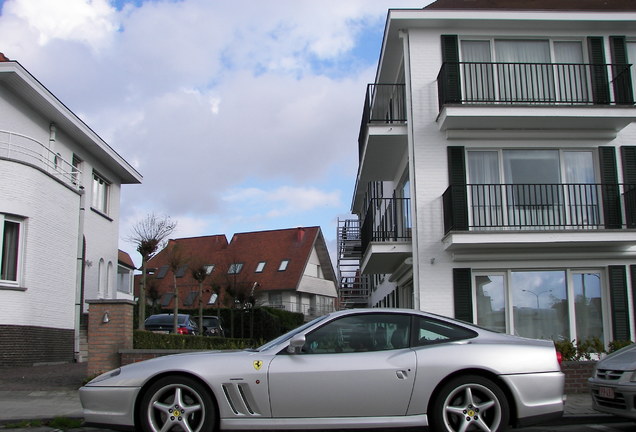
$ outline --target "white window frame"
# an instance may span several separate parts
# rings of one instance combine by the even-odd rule
[[[580,274],[598,274],[600,278],[601,288],[601,305],[603,317],[602,321],[603,327],[603,337],[606,345],[612,340],[611,315],[609,300],[610,295],[606,272],[605,268],[584,268],[561,267],[557,268],[516,268],[503,270],[499,269],[488,270],[478,269],[472,271],[471,280],[471,289],[473,317],[474,324],[478,324],[477,307],[477,290],[476,277],[481,276],[503,276],[506,332],[508,334],[514,334],[513,298],[510,294],[512,272],[520,272],[563,271],[565,275],[566,292],[568,304],[568,312],[569,340],[577,340],[577,336],[575,309],[575,303],[573,275]]]
[[[17,256],[17,260],[15,272],[16,272],[16,276],[15,280],[4,279],[0,279],[0,288],[17,288],[21,286],[22,278],[22,257],[24,248],[25,228],[25,220],[18,217],[0,213],[0,260],[3,260],[4,248],[4,231],[6,222],[17,223],[18,225]]]
[[[99,212],[107,215],[108,213],[110,201],[110,189],[111,183],[101,175],[95,171],[93,171],[92,190],[91,207]]]

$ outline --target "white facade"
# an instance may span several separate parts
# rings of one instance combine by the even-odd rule
[[[58,345],[65,345],[71,334],[70,361],[77,350],[79,323],[83,299],[117,298],[116,284],[118,248],[119,196],[121,183],[140,183],[141,176],[17,62],[0,62],[0,219],[3,237],[2,275],[0,279],[0,326],[9,326],[15,338],[25,338],[22,330],[36,328],[41,338],[55,340],[59,336]],[[107,198],[98,212],[93,205],[93,173],[97,173],[108,182],[101,191]],[[13,362],[30,361],[17,355]],[[63,352],[57,360],[69,360]],[[56,361],[52,358],[39,361]]]
[[[598,337],[605,342],[635,337],[634,298],[636,237],[632,191],[636,134],[633,86],[628,98],[616,82],[630,83],[617,76],[636,60],[636,12],[551,12],[450,10],[390,10],[375,84],[370,86],[360,144],[360,162],[352,209],[361,219],[362,243],[361,270],[371,283],[370,305],[413,307],[463,319],[511,333],[535,337],[572,340]],[[609,100],[598,99],[603,88]]]

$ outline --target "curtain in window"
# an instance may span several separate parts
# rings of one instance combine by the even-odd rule
[[[502,188],[500,184],[498,153],[494,151],[469,151],[468,156],[469,182],[472,218],[471,226],[476,227],[493,227],[501,226],[503,222],[502,195]]]
[[[477,316],[477,324],[484,327],[497,331],[506,332],[505,311],[505,288],[503,275],[475,276],[476,292]]]
[[[604,343],[601,292],[601,277],[599,273],[582,273],[572,275],[574,290],[574,296],[576,324],[576,331],[577,339],[581,342],[593,338],[597,338]]]
[[[17,281],[17,269],[19,245],[19,229],[20,225],[18,222],[4,221],[4,225],[2,243],[1,269],[0,279],[2,280]]]
[[[558,95],[557,100],[561,102],[568,102],[577,103],[586,102],[591,100],[590,91],[588,81],[588,74],[585,66],[583,63],[583,52],[581,43],[577,41],[567,41],[565,42],[554,42],[553,46],[556,65],[554,72],[558,87]]]
[[[498,64],[497,71],[499,76],[500,96],[501,101],[518,102],[545,102],[554,100],[554,82],[550,62],[550,48],[548,40],[496,40],[495,45],[496,56]]]
[[[563,193],[560,188],[561,180],[558,150],[507,150],[503,152],[505,181],[508,185],[506,194],[507,204],[507,217],[510,225],[525,227],[540,226],[544,227],[564,225],[565,219],[562,206],[563,202]]]
[[[567,185],[565,198],[567,202],[569,225],[580,227],[597,227],[600,223],[599,189],[595,182],[595,177],[593,155],[591,151],[563,151],[564,180]]]
[[[631,64],[630,70],[631,72],[631,80],[633,84],[631,88],[636,89],[636,42],[628,41],[626,44],[627,56],[627,60],[629,64]],[[636,99],[636,97],[633,98]]]
[[[462,69],[465,100],[469,102],[472,101],[490,101],[494,100],[494,83],[490,47],[490,41],[461,41]]]

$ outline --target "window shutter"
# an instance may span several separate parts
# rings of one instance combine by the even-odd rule
[[[636,265],[630,265],[630,275],[632,292],[632,296],[633,302],[631,314],[632,317],[636,317]],[[628,318],[629,320],[629,316],[628,314]]]
[[[444,80],[442,83],[443,95],[440,93],[440,109],[446,103],[461,103],[460,71],[459,64],[459,56],[458,39],[457,35],[441,35],[442,58],[444,73]]]
[[[613,336],[613,340],[630,340],[630,334],[629,315],[627,296],[626,266],[615,265],[617,266],[608,266],[608,273],[610,293],[611,313]]]
[[[616,103],[624,105],[634,105],[633,88],[627,53],[625,36],[610,36],[610,43],[612,58],[612,79],[614,90]]]
[[[609,98],[608,75],[605,63],[605,56],[602,37],[588,37],[588,46],[590,62],[593,100],[595,104],[609,104]]]
[[[472,291],[471,284],[471,268],[453,268],[454,310],[454,317],[457,319],[472,323],[473,323]]]
[[[468,230],[468,211],[467,196],[466,173],[465,150],[463,146],[450,146],[447,148],[448,158],[448,163],[449,181],[451,196],[451,215],[450,222],[453,230]],[[447,233],[451,227],[445,227]],[[447,214],[444,219],[449,219]]]
[[[603,210],[605,222],[605,228],[610,229],[620,229],[622,226],[622,219],[620,203],[620,193],[617,178],[616,152],[614,147],[599,147],[599,157],[601,174]]]
[[[636,146],[622,146],[621,148],[622,167],[623,171],[624,196],[626,219],[626,224],[628,228],[636,228]]]

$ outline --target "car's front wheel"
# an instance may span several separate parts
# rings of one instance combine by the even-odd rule
[[[431,415],[431,422],[432,430],[451,432],[478,431],[501,432],[507,428],[509,420],[509,406],[505,395],[498,385],[484,377],[471,375],[458,377],[446,383],[439,393],[433,405]]]
[[[176,376],[168,376],[160,379],[147,388],[143,395],[139,405],[138,419],[142,430],[146,432],[174,431],[184,431],[197,432],[214,430],[215,424],[215,414],[214,403],[207,389],[197,381],[188,377]]]

